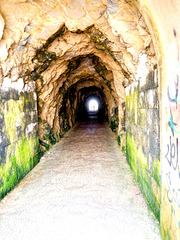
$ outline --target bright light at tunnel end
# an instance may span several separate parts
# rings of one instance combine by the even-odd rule
[[[89,100],[88,105],[88,111],[94,111],[92,112],[98,111],[99,107],[98,101],[94,99],[90,99],[92,100]]]

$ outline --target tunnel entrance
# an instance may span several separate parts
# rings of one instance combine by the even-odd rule
[[[84,102],[83,110],[82,113],[81,120],[85,119],[89,120],[87,119],[98,119],[101,107],[100,105],[102,105],[101,100],[97,97],[93,95],[90,95]]]
[[[99,104],[97,100],[92,98],[90,98],[88,102],[88,109],[86,109],[90,112],[98,112],[99,108]]]
[[[36,107],[36,93],[33,99],[29,97],[32,102],[28,102],[21,96],[14,94],[18,104],[23,103],[22,110],[22,118],[13,121],[15,127],[20,125],[24,127],[22,130],[27,136],[31,135],[33,127],[36,133],[38,126],[38,134],[40,145],[40,153],[44,154],[53,145],[61,139],[67,131],[80,121],[86,121],[93,118],[101,122],[107,122],[115,134],[121,149],[127,152],[127,159],[132,168],[136,173],[136,177],[141,181],[143,190],[150,198],[154,212],[159,216],[159,197],[158,192],[154,193],[152,189],[155,185],[159,190],[159,145],[157,144],[159,140],[158,109],[158,100],[157,89],[158,85],[155,76],[155,71],[157,64],[153,43],[150,34],[143,17],[136,7],[132,4],[125,1],[123,6],[118,3],[117,13],[110,14],[110,12],[104,15],[104,12],[101,8],[101,13],[104,17],[99,16],[97,21],[83,22],[87,25],[82,27],[82,21],[79,26],[78,20],[70,25],[65,21],[52,31],[47,31],[48,35],[45,40],[33,47],[34,51],[31,57],[27,56],[27,65],[28,69],[25,74],[23,70],[20,76],[25,76],[24,82],[25,86],[22,84],[21,77],[17,82],[17,86],[22,86],[21,90],[25,91],[28,96],[29,92],[37,92],[37,110]],[[98,111],[88,111],[86,105],[90,97],[98,99],[99,105]],[[20,42],[16,48],[18,53],[26,54],[23,50],[27,47],[31,46],[31,40],[27,36],[26,40]],[[16,76],[16,70],[12,69],[10,76],[14,79]],[[11,101],[3,108],[7,109],[12,109],[12,101]],[[29,25],[26,26],[24,36],[29,34]],[[27,113],[26,107],[32,107],[32,112]],[[124,7],[129,10],[122,16],[121,12],[124,12]],[[25,112],[25,124],[23,121],[23,108]],[[33,117],[33,113],[38,114],[38,119]],[[16,141],[11,136],[12,146]],[[3,85],[8,84],[9,80],[3,81]],[[15,114],[21,107],[17,105]],[[9,114],[8,120],[12,121],[11,114]],[[153,122],[148,119],[158,119]],[[126,20],[131,18],[130,22]],[[16,154],[18,158],[18,150]]]
[[[108,114],[107,101],[105,96],[101,89],[100,89],[96,87],[90,87],[88,88],[84,88],[79,92],[79,96],[77,110],[77,118],[80,122],[93,120],[99,122],[104,122],[108,121]]]
[[[95,95],[91,95],[85,100],[82,114],[83,115],[85,116],[80,119],[82,120],[83,118],[87,120],[91,120],[93,119],[100,120],[102,121],[104,117],[104,115],[102,111],[104,110],[102,110],[103,108],[102,103],[100,98]]]
[[[43,154],[62,138],[67,131],[80,121],[85,121],[91,116],[108,123],[115,134],[121,149],[127,154],[127,160],[140,184],[143,192],[157,218],[160,219],[160,208],[165,210],[161,216],[164,237],[172,235],[173,240],[179,236],[180,217],[177,197],[179,189],[179,163],[178,154],[179,142],[178,138],[179,130],[179,98],[178,92],[179,66],[179,32],[176,17],[177,12],[171,3],[164,4],[163,0],[155,1],[146,0],[80,1],[28,1],[14,0],[8,1],[2,0],[0,4],[0,101],[0,199],[12,189],[39,161],[39,155]],[[89,112],[86,107],[86,103],[90,97],[97,98],[99,102],[98,111],[94,105]],[[174,6],[180,7],[178,0],[174,0]],[[174,158],[172,159],[170,148],[174,149]],[[173,168],[172,160],[177,162]]]

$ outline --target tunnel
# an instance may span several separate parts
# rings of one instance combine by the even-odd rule
[[[79,93],[79,98],[77,104],[78,108],[77,109],[77,121],[87,121],[91,118],[92,120],[93,118],[97,120],[98,121],[103,121],[101,122],[107,121],[108,123],[108,117],[107,100],[101,89],[100,89],[97,87],[88,87],[90,88],[84,87],[86,88],[82,88],[78,93]]]
[[[0,199],[4,199],[9,192],[39,163],[44,155],[65,138],[70,131],[80,124],[92,124],[100,126],[108,126],[113,132],[120,150],[126,155],[126,159],[152,212],[159,221],[162,239],[180,239],[180,183],[179,142],[180,125],[179,109],[180,43],[180,4],[178,0],[117,0],[100,0],[94,1],[68,0],[64,1],[44,0],[0,0],[0,7]],[[89,105],[90,100],[95,101]]]

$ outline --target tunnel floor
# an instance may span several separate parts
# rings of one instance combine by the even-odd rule
[[[53,146],[50,152],[47,152],[36,167],[22,180],[18,186],[1,201],[0,206],[0,240],[6,240],[33,239],[37,240],[41,239],[78,240],[132,240],[136,239],[141,240],[156,240],[161,239],[160,235],[158,222],[148,208],[143,198],[136,182],[134,176],[125,160],[125,155],[121,152],[116,140],[116,136],[112,133],[107,124],[102,124],[91,121],[90,123],[82,123],[76,126],[68,132],[60,142]]]

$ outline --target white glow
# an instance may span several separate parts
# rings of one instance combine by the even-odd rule
[[[94,100],[90,100],[89,103],[89,111],[98,111],[98,106],[99,108],[98,103],[97,101],[93,99]]]

